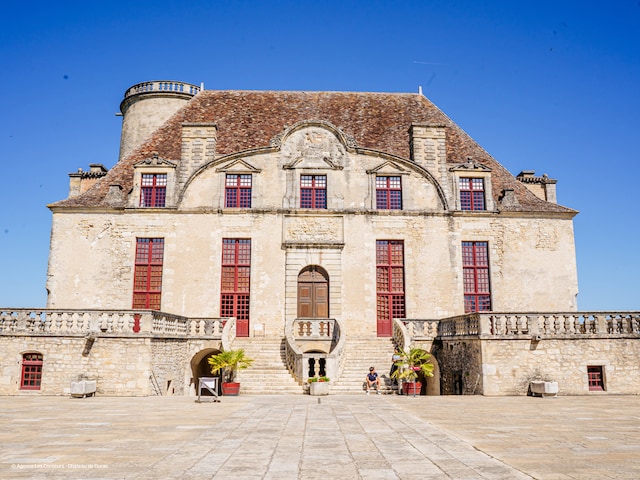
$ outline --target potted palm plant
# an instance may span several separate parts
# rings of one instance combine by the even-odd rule
[[[401,359],[395,362],[394,366],[399,367],[392,373],[392,378],[398,380],[402,380],[402,387],[404,395],[413,395],[420,394],[422,386],[421,378],[433,376],[434,365],[430,361],[431,355],[425,350],[421,348],[411,348],[407,351],[403,350],[399,352]]]
[[[249,358],[242,349],[224,351],[212,356],[208,360],[212,375],[221,372],[222,391],[223,395],[239,395],[240,383],[235,382],[238,371],[249,367],[253,363],[253,359]]]

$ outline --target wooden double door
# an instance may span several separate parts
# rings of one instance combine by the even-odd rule
[[[327,272],[319,266],[309,266],[302,270],[298,277],[298,318],[329,318],[329,280]]]

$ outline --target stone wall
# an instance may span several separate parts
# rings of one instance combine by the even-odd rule
[[[435,341],[431,352],[436,358],[440,367],[441,385],[441,395],[470,395],[483,393],[482,370],[482,352],[481,342],[476,338],[470,337],[447,339],[443,341]]]
[[[587,366],[602,366],[605,379],[605,391],[614,394],[640,394],[640,343],[637,338],[606,337],[573,339],[566,338],[544,339],[518,339],[482,340],[482,370],[485,395],[527,395],[530,380],[558,381],[560,395],[579,395],[591,393],[588,386]]]
[[[129,396],[142,396],[150,394],[149,374],[150,370],[150,340],[146,338],[112,338],[100,337],[96,339],[87,355],[82,355],[88,342],[84,337],[76,336],[63,337],[55,336],[0,336],[0,363],[2,370],[0,377],[0,395],[13,395],[32,392],[20,390],[22,354],[28,352],[37,352],[43,355],[42,380],[40,394],[55,395],[69,394],[71,381],[76,381],[79,377],[97,380],[97,393],[104,395]]]

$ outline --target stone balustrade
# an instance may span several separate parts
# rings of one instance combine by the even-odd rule
[[[438,329],[440,322],[439,320],[427,319],[400,319],[399,321],[403,324],[409,337],[414,340],[434,340],[438,335]]]
[[[326,340],[334,337],[335,323],[335,319],[321,318],[296,318],[293,323],[293,335],[296,340],[310,340],[319,339]]]
[[[191,95],[195,95],[200,91],[200,87],[195,85],[183,82],[162,80],[164,81],[152,81],[139,83],[131,87],[125,92],[124,97],[125,99],[131,96],[144,93],[157,92],[176,92]]]
[[[224,328],[229,325],[229,336],[234,336],[233,328],[236,324],[225,318],[188,318],[156,311],[144,310],[127,310],[21,309],[0,309],[0,335],[34,335],[67,336],[103,335],[119,336],[138,335],[178,337],[182,338],[199,337],[222,339]]]
[[[443,319],[439,321],[438,336],[446,337],[472,335],[493,336],[531,337],[579,337],[640,335],[640,312],[589,312],[517,313],[481,312]]]

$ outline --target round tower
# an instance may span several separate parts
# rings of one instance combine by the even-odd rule
[[[119,159],[123,158],[142,143],[154,131],[202,89],[198,86],[182,82],[170,81],[150,81],[137,84],[131,87],[125,92],[123,100],[120,105],[121,114],[123,118]]]

